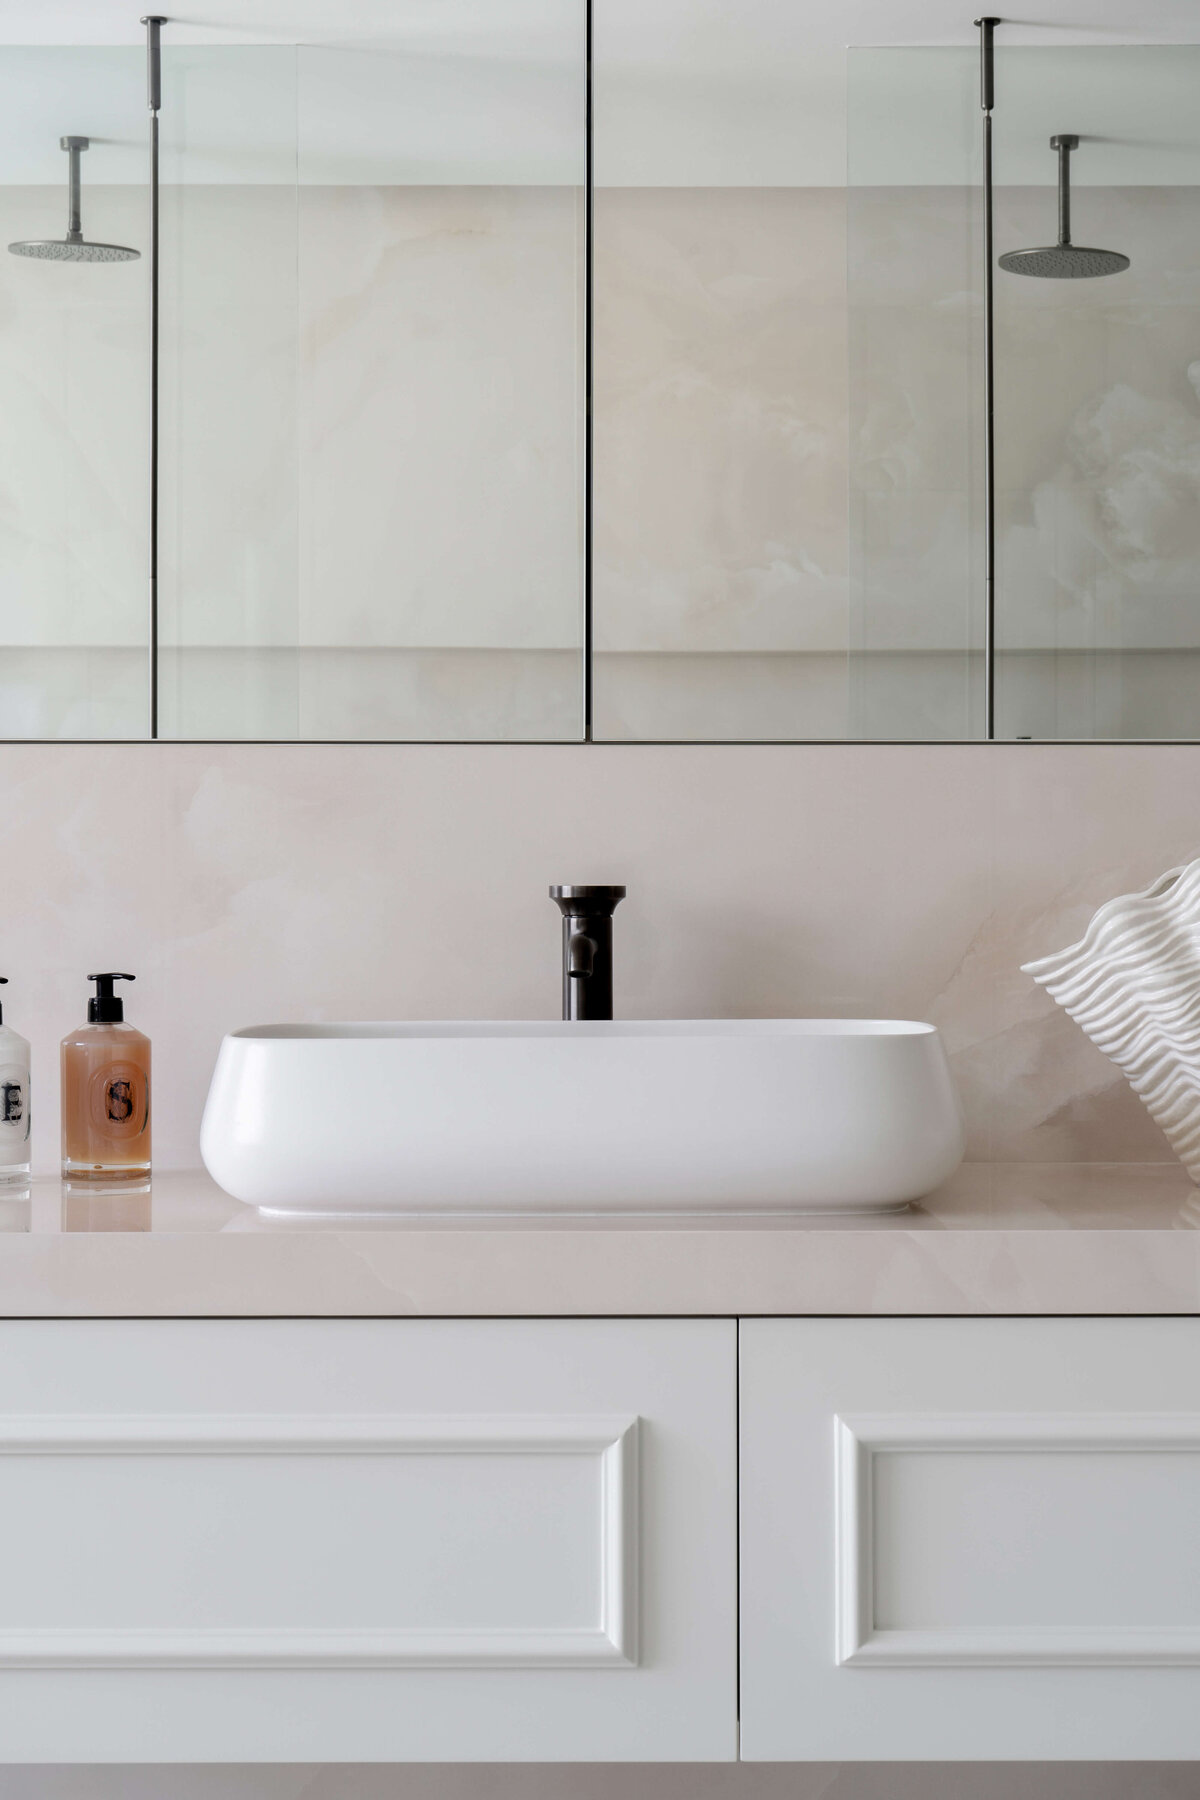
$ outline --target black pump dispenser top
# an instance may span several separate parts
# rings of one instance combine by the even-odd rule
[[[132,981],[137,978],[131,974],[113,973],[88,974],[87,979],[96,983],[96,995],[88,1001],[88,1023],[122,1022],[124,1016],[122,999],[114,994],[113,983],[120,980]]]
[[[0,976],[0,985],[8,985],[8,978]],[[3,1023],[3,1013],[2,1006],[0,1006],[0,1023]]]

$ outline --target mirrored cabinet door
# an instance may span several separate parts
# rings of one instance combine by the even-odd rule
[[[234,44],[162,40],[158,489],[158,735],[198,739],[567,740],[583,735],[586,154],[586,10],[582,0],[455,0],[436,9],[398,7],[377,42],[339,36],[335,7],[313,43]],[[82,187],[87,230],[138,248],[139,260],[111,266],[5,256],[0,267],[0,370],[10,398],[0,417],[0,737],[140,737],[149,725],[147,560],[149,371],[146,52],[49,47],[0,55],[0,192],[7,242],[66,226],[65,131],[91,134]]]
[[[1200,192],[1200,47],[1044,42],[1049,33],[1000,21],[995,34],[991,270],[994,463],[986,467],[985,200],[979,42],[833,51],[804,9],[752,1],[655,9],[654,24],[635,21],[621,3],[598,12],[596,62],[594,595],[596,736],[612,739],[1131,740],[1200,738],[1200,371],[1195,327],[1200,277],[1191,247]],[[1089,255],[1055,255],[1063,232],[1062,154],[1069,151],[1068,237]],[[993,631],[986,625],[989,523],[994,556]]]

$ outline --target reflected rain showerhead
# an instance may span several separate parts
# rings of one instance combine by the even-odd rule
[[[1073,244],[1070,235],[1070,184],[1069,161],[1071,151],[1078,147],[1079,139],[1076,134],[1061,134],[1050,139],[1050,147],[1057,152],[1059,159],[1059,239],[1058,244],[1008,252],[998,258],[1000,267],[1014,274],[1053,279],[1101,277],[1121,272],[1130,266],[1130,259],[1122,253]]]
[[[19,240],[8,245],[11,254],[34,259],[93,263],[104,262],[121,262],[139,259],[140,253],[136,248],[84,240],[82,233],[80,213],[80,154],[89,147],[90,140],[86,137],[68,136],[60,139],[60,147],[69,154],[69,214],[67,235],[61,239]]]
[[[1009,272],[1044,278],[1093,278],[1121,272],[1130,266],[1130,259],[1122,253],[1070,244],[1062,244],[1007,253],[999,258],[1000,266]]]
[[[139,250],[123,246],[85,241],[81,238],[75,239],[21,240],[12,243],[7,247],[12,254],[35,259],[83,262],[118,262],[139,259]]]

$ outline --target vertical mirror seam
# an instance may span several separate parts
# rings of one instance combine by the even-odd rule
[[[585,0],[585,185],[584,208],[584,486],[583,655],[583,742],[594,742],[593,711],[594,658],[593,653],[593,363],[594,311],[593,268],[594,146],[593,0]]]
[[[143,16],[147,37],[147,99],[149,114],[149,269],[150,291],[149,349],[150,372],[149,423],[148,566],[148,737],[155,742],[159,735],[158,550],[159,520],[159,370],[160,324],[159,234],[160,212],[159,181],[159,116],[161,105],[161,25],[167,21],[160,15]]]
[[[994,31],[999,19],[985,15],[976,21],[980,31],[982,136],[983,280],[984,344],[984,409],[983,432],[985,609],[984,622],[984,736],[989,742],[995,739],[995,442],[994,419],[994,236],[992,138],[992,115],[994,104]]]

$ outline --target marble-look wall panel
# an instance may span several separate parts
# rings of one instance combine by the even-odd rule
[[[1072,227],[1078,241],[1122,250],[1132,258],[1130,270],[1101,280],[1056,282],[1000,277],[997,289],[998,404],[997,409],[997,477],[1004,513],[998,549],[1003,641],[1017,649],[1185,652],[1200,648],[1200,343],[1195,324],[1200,301],[1200,187],[1142,188],[1080,189],[1075,196]],[[1040,241],[1053,228],[1053,196],[1044,189],[1001,190],[997,229],[1004,247]],[[1193,688],[1193,703],[1178,723],[1185,735],[1200,735],[1200,690]]]
[[[160,656],[160,705],[163,736],[174,739],[348,741],[578,741],[582,680],[579,653],[572,651],[313,647],[217,648],[166,648]],[[144,721],[144,693],[135,693],[122,716]],[[144,689],[144,654],[136,666]],[[57,730],[43,735],[79,735]]]
[[[1158,740],[1187,739],[1200,735],[1200,650],[1077,650],[1065,647],[1054,652],[1000,651],[997,660],[997,705],[1009,735],[1046,739]]]
[[[299,192],[301,522],[300,642],[316,645],[569,649],[581,643],[583,518],[582,199],[574,187],[304,187]]]
[[[574,188],[207,186],[172,189],[165,210],[169,295],[164,326],[163,722],[168,735],[221,738],[567,738],[581,735],[582,512],[581,211]]]
[[[770,741],[841,739],[846,736],[850,662],[845,651],[774,652],[599,651],[594,658],[594,731],[600,741]]]
[[[595,198],[595,432],[594,593],[596,644],[605,653],[843,653],[846,646],[845,199],[840,189],[601,188]],[[663,668],[661,686],[683,683],[676,711],[695,720],[696,736],[744,735],[711,685],[691,685],[685,664]],[[614,736],[629,728],[624,700],[604,693],[608,665],[597,668],[597,713]],[[798,735],[819,735],[826,726],[815,722]],[[803,684],[794,711],[803,712]]]
[[[300,651],[294,646],[234,647],[168,645],[161,651],[159,661],[160,732],[166,739],[293,740],[300,736]]]
[[[296,191],[291,186],[226,184],[163,189],[162,368],[160,387],[160,634],[165,646],[294,646],[298,635],[297,367],[299,351]],[[228,710],[227,697],[213,693],[214,715]],[[144,430],[139,474],[144,485]],[[254,736],[252,715],[245,727]]]
[[[65,233],[65,155],[62,186],[0,187],[0,646],[133,646],[146,641],[146,533],[147,301],[143,262],[76,264],[6,255],[1,247],[16,239],[55,237]],[[83,219],[88,236],[141,249],[145,244],[146,202],[138,188],[89,185],[84,155]],[[77,713],[103,736],[81,691]],[[0,710],[0,733],[17,728]]]
[[[851,577],[851,728],[857,736],[941,739],[981,736],[982,673],[969,654],[982,638],[980,523],[981,431],[978,386],[980,314],[977,294],[978,194],[968,186],[931,187],[855,186],[847,191],[850,394],[849,559]]]
[[[61,646],[42,647],[0,647],[0,737],[39,739],[126,739],[144,737],[148,729],[148,652],[145,647]]]
[[[549,882],[624,880],[631,891],[617,918],[616,1007],[625,1017],[850,1015],[928,1017],[943,1028],[964,1101],[973,1156],[1006,1160],[1172,1160],[1164,1139],[1113,1067],[1020,969],[1022,962],[1074,941],[1095,907],[1200,851],[1200,752],[1175,746],[197,746],[0,746],[5,1014],[34,1041],[34,1153],[45,1170],[57,1157],[57,1040],[82,1017],[89,968],[119,966],[138,974],[129,1012],[155,1039],[157,1160],[163,1168],[195,1165],[200,1114],[222,1032],[258,1020],[359,1018],[554,1017],[559,1003],[559,934]],[[479,872],[486,872],[490,927],[479,931]]]
[[[298,660],[299,736],[304,739],[450,741],[573,741],[581,737],[582,671],[579,651],[546,649],[400,649],[324,648],[300,650]]]

